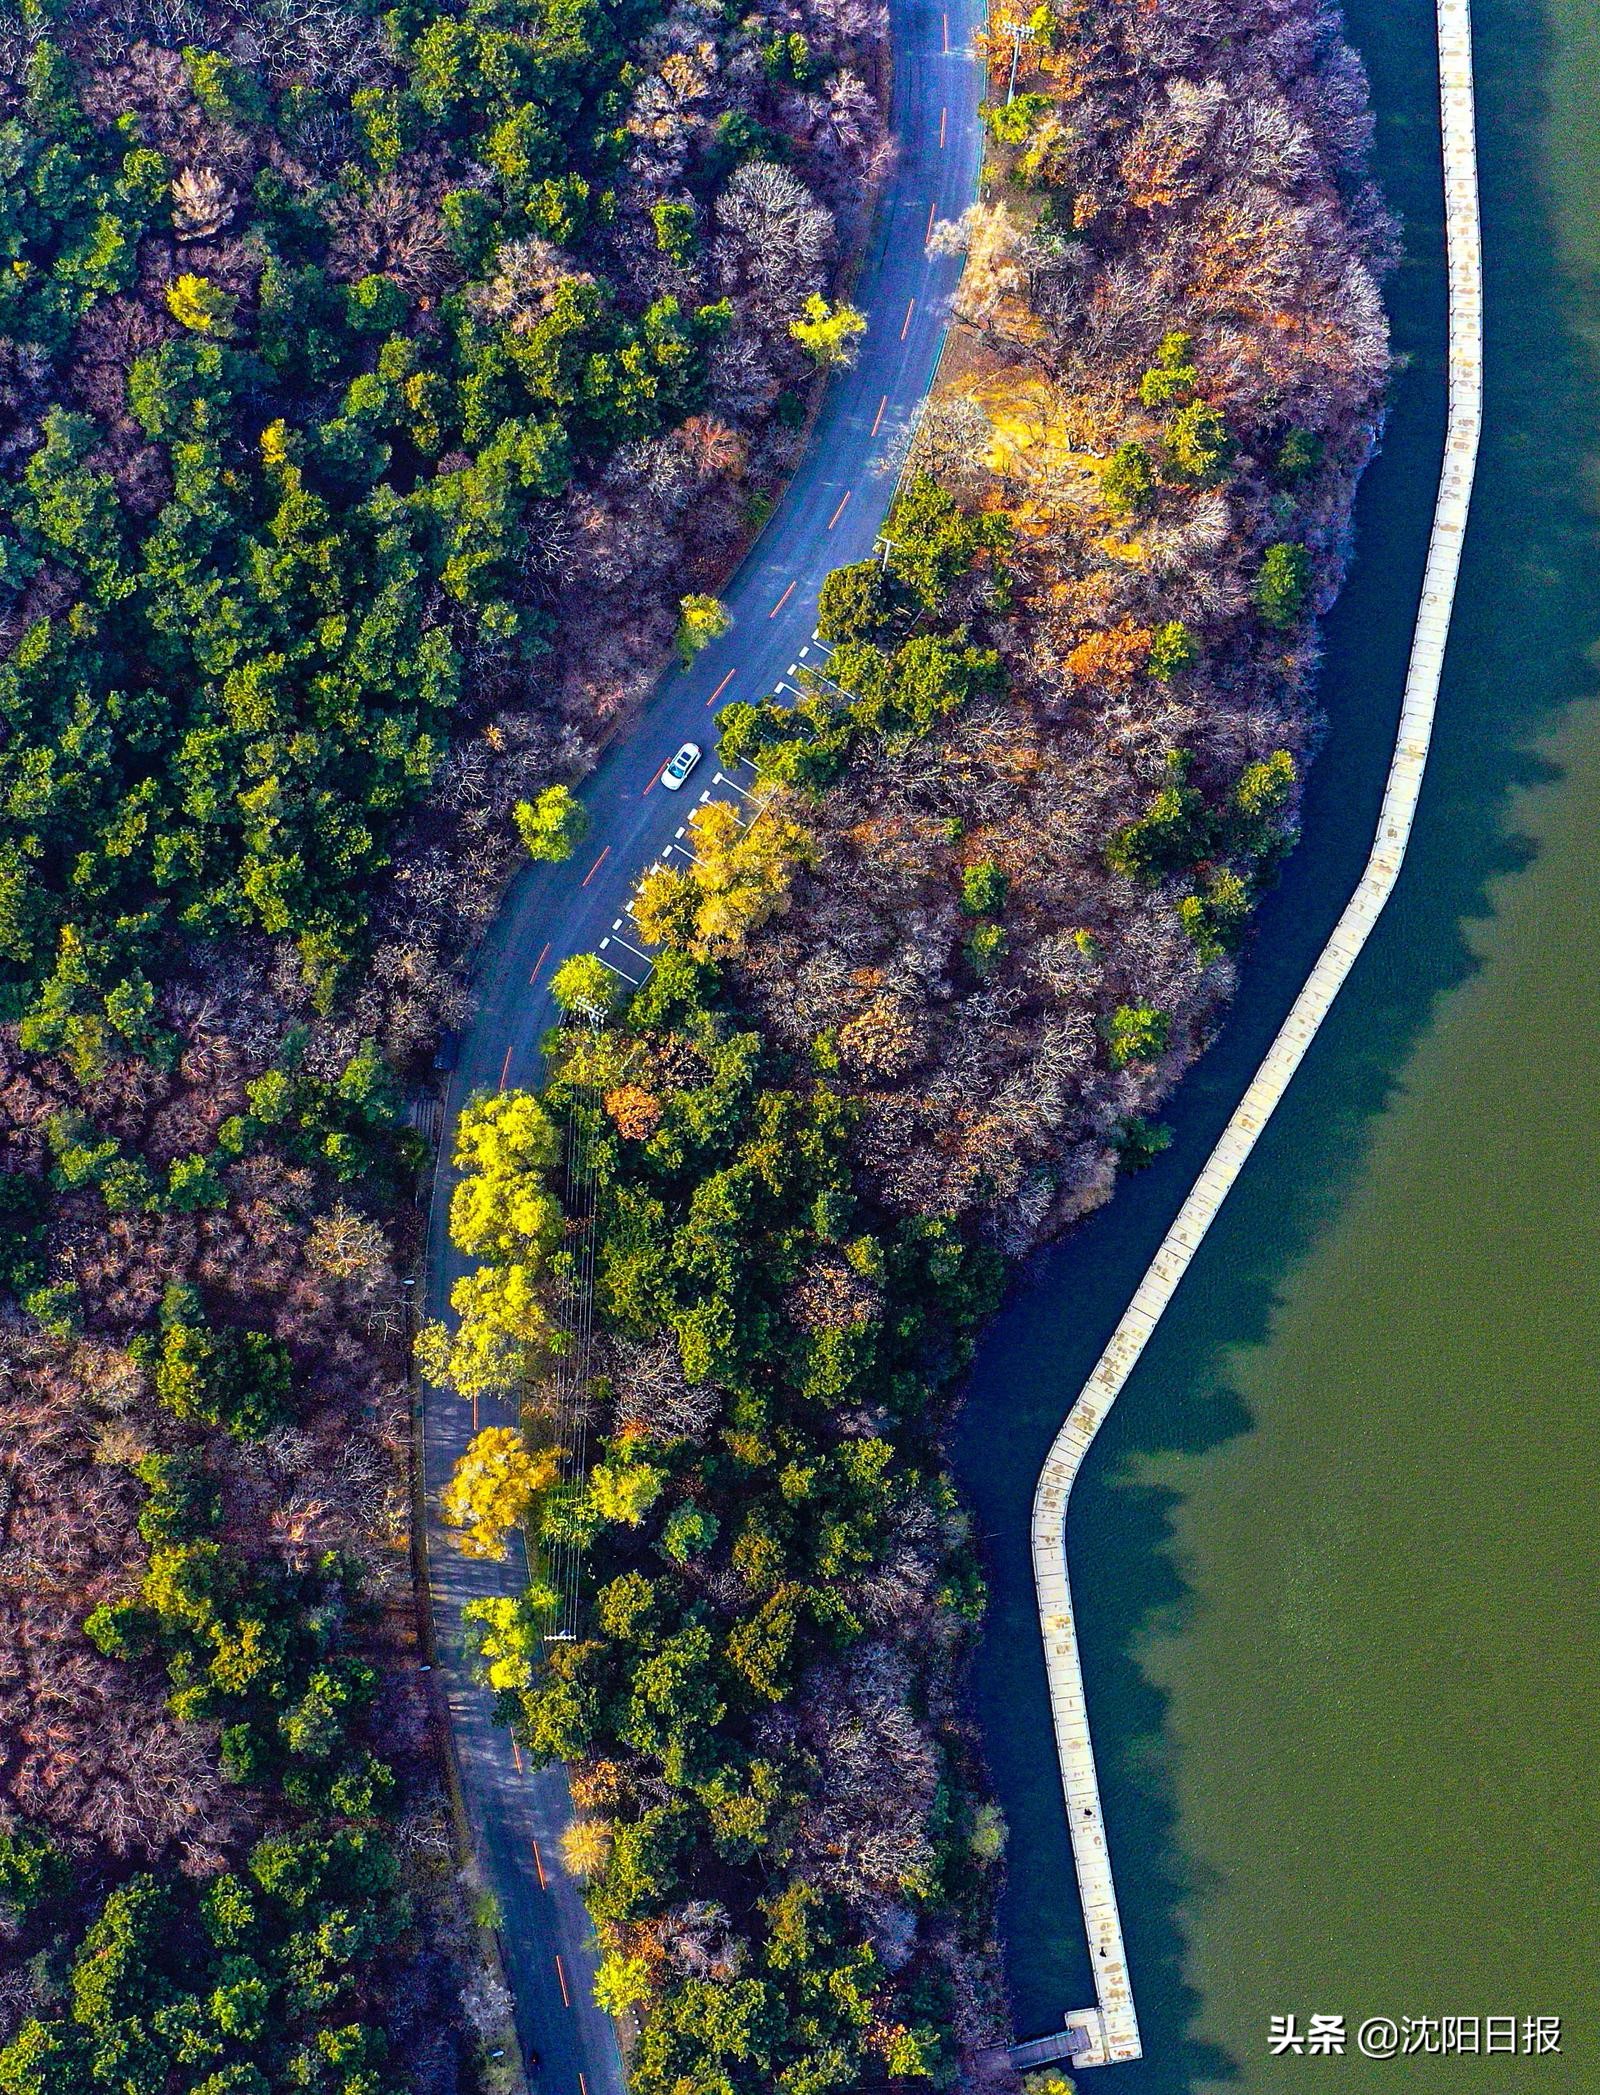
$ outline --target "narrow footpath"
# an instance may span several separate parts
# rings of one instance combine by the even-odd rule
[[[464,1269],[447,1236],[455,1124],[472,1096],[538,1081],[541,1037],[556,1018],[547,985],[563,958],[595,950],[630,981],[645,971],[623,911],[641,872],[672,849],[697,798],[739,790],[708,757],[682,795],[659,786],[661,765],[686,740],[711,747],[715,705],[777,692],[814,648],[817,592],[830,569],[870,555],[892,495],[905,432],[932,384],[961,262],[926,254],[926,233],[936,219],[957,217],[975,199],[981,158],[981,70],[972,41],[985,16],[982,0],[890,0],[893,76],[890,124],[896,150],[852,297],[869,321],[856,364],[831,382],[808,450],[776,512],[725,594],[733,625],[685,671],[666,674],[631,734],[613,745],[579,791],[591,819],[586,845],[569,864],[529,866],[512,885],[477,962],[475,1015],[463,1038],[446,1097],[423,1278],[425,1315],[448,1316],[449,1290]],[[593,2003],[594,1941],[578,1884],[561,1869],[560,1841],[573,1813],[563,1769],[527,1769],[466,1661],[462,1609],[473,1598],[517,1590],[521,1566],[473,1563],[453,1548],[438,1519],[439,1492],[476,1429],[515,1421],[514,1401],[470,1403],[430,1387],[422,1398],[425,1535],[437,1674],[448,1711],[454,1762],[480,1876],[494,1896],[519,2037],[540,2095],[622,2095],[626,2080],[613,2022]]]
[[[1097,2003],[1069,2014],[1063,2031],[1016,2048],[1012,2059],[1027,2066],[1066,2057],[1083,2066],[1134,2060],[1142,2051],[1102,1813],[1068,1573],[1067,1510],[1072,1486],[1101,1425],[1121,1392],[1212,1222],[1299,1066],[1398,882],[1423,782],[1451,618],[1480,435],[1482,366],[1482,269],[1469,0],[1437,0],[1449,289],[1448,423],[1443,464],[1397,737],[1371,853],[1360,881],[1289,1014],[1055,1439],[1038,1479],[1032,1515],[1032,1555],[1058,1757]]]

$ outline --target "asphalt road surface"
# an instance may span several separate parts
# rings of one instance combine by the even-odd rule
[[[667,673],[630,734],[612,746],[581,790],[591,829],[571,862],[530,866],[514,883],[477,961],[477,1005],[449,1084],[424,1276],[426,1314],[440,1317],[463,1263],[448,1243],[449,1158],[457,1112],[475,1094],[538,1081],[539,1040],[557,1016],[547,991],[552,972],[572,952],[595,951],[633,979],[646,972],[624,907],[642,870],[669,851],[701,795],[734,796],[714,761],[714,707],[779,691],[798,663],[823,661],[813,636],[818,588],[832,567],[870,555],[894,489],[897,446],[935,374],[960,259],[928,257],[924,243],[934,220],[959,216],[975,196],[981,157],[981,72],[971,41],[985,14],[981,0],[890,0],[894,71],[890,122],[897,147],[853,297],[870,322],[856,364],[831,382],[808,450],[780,505],[724,596],[733,624],[688,670]],[[572,1813],[563,1770],[528,1771],[462,1657],[462,1606],[476,1596],[517,1590],[517,1567],[473,1564],[452,1547],[438,1520],[438,1493],[476,1427],[515,1422],[515,1407],[428,1389],[423,1409],[427,1544],[437,1663],[482,1876],[497,1896],[519,2035],[540,2095],[623,2095],[626,2079],[613,2022],[593,2004],[594,1940],[578,1885],[561,1871],[558,1840]],[[690,739],[707,751],[683,792],[658,784],[664,762]]]

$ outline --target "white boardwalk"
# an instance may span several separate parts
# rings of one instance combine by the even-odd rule
[[[1060,2036],[1016,2049],[1033,2063],[1044,2047],[1083,2066],[1137,2059],[1141,2046],[1103,1823],[1067,1571],[1065,1522],[1070,1491],[1085,1456],[1259,1135],[1275,1109],[1396,885],[1419,797],[1432,729],[1475,467],[1481,415],[1481,259],[1469,0],[1437,0],[1449,277],[1449,414],[1444,460],[1397,738],[1374,842],[1363,876],[1279,1033],[1142,1280],[1140,1287],[1058,1433],[1039,1477],[1032,1515],[1032,1552],[1058,1755],[1098,2005],[1070,2013]]]

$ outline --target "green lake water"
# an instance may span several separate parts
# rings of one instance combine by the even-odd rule
[[[1147,2058],[1083,2080],[1106,2095],[1276,2095],[1302,2089],[1600,2093],[1600,1537],[1593,1450],[1600,1439],[1600,340],[1600,10],[1593,0],[1476,0],[1475,25],[1487,280],[1486,429],[1430,774],[1402,888],[1106,1429],[1073,1503],[1073,1564],[1109,1830]],[[1175,1147],[1072,1241],[1025,1276],[980,1360],[955,1459],[985,1535],[994,1602],[975,1681],[989,1757],[1013,1830],[1003,1925],[1019,2034],[1039,2034],[1091,1999],[1048,1728],[1025,1536],[1035,1465],[1336,915],[1365,855],[1403,677],[1442,436],[1444,309],[1432,7],[1417,0],[1353,0],[1347,18],[1373,78],[1380,179],[1406,225],[1407,259],[1388,288],[1401,371],[1383,450],[1360,495],[1356,565],[1330,626],[1322,693],[1331,731],[1309,790],[1304,845],[1263,915],[1232,1022],[1174,1102]],[[1270,2058],[1268,2017],[1559,2014],[1560,2057]]]

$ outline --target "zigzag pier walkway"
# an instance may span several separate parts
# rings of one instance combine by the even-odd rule
[[[1444,457],[1398,730],[1373,845],[1361,879],[1267,1054],[1148,1268],[1127,1310],[1057,1434],[1038,1479],[1032,1514],[1032,1556],[1062,1785],[1097,2002],[1067,2015],[1062,2031],[1013,2048],[1012,2061],[1025,2068],[1065,2058],[1079,2067],[1136,2060],[1141,2043],[1102,1813],[1068,1574],[1066,1528],[1070,1492],[1097,1433],[1126,1383],[1202,1240],[1291,1081],[1398,882],[1418,802],[1431,738],[1474,475],[1481,421],[1482,272],[1469,0],[1436,0],[1442,120],[1449,291],[1448,421]]]

